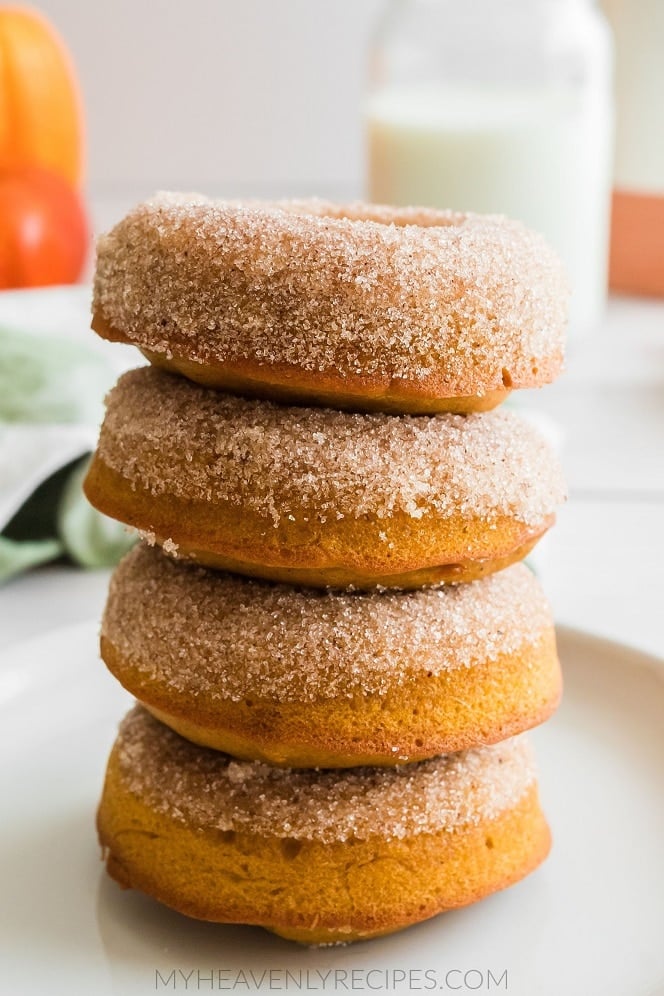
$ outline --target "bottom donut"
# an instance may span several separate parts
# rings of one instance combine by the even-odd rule
[[[390,769],[296,770],[270,767],[260,762],[237,761],[224,754],[190,744],[138,706],[124,720],[110,757],[98,818],[98,829],[108,872],[121,886],[139,889],[177,911],[202,920],[259,925],[286,938],[310,945],[352,942],[396,931],[442,912],[472,903],[523,878],[548,855],[551,835],[539,804],[532,754],[523,735],[495,745]]]

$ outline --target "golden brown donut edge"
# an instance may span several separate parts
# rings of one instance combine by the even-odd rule
[[[333,843],[264,836],[247,832],[198,830],[156,811],[147,801],[129,791],[120,774],[115,748],[111,755],[96,823],[108,873],[124,888],[136,888],[182,914],[207,921],[261,926],[283,937],[308,945],[345,943],[395,932],[445,911],[471,904],[524,878],[544,860],[550,849],[550,832],[540,806],[536,784],[531,786],[517,803],[494,818],[472,825],[387,840],[382,838]]]
[[[543,362],[531,381],[514,383],[508,369],[503,370],[503,388],[488,390],[480,395],[451,395],[441,372],[414,380],[364,376],[344,377],[331,370],[322,372],[306,370],[283,363],[260,364],[246,360],[197,362],[172,352],[167,354],[144,348],[132,337],[111,326],[99,312],[93,316],[92,328],[103,339],[130,345],[136,345],[153,366],[180,375],[197,384],[237,395],[288,404],[308,405],[360,412],[382,412],[392,414],[425,414],[450,413],[465,414],[492,410],[505,401],[513,388],[537,387],[556,378],[560,365],[552,362],[550,371]]]
[[[556,650],[553,629],[545,631],[535,644],[524,643],[516,652],[472,666],[453,668],[436,675],[424,673],[394,687],[386,695],[370,694],[302,702],[278,702],[252,695],[239,702],[228,699],[214,700],[170,688],[166,682],[148,678],[137,664],[120,653],[108,637],[101,637],[101,656],[113,676],[157,718],[191,742],[247,760],[259,760],[275,766],[338,768],[370,765],[392,766],[499,742],[541,724],[552,715],[561,700],[562,680]]]
[[[407,589],[444,581],[463,582],[478,579],[524,558],[555,520],[554,514],[533,527],[503,515],[490,525],[479,518],[439,517],[432,510],[427,517],[426,525],[397,510],[389,519],[330,519],[314,534],[309,526],[301,527],[305,511],[293,521],[284,518],[278,525],[248,508],[221,501],[210,503],[165,494],[154,496],[106,465],[98,453],[94,454],[83,488],[89,501],[101,512],[154,537],[159,544],[177,548],[177,555],[207,566],[265,579],[306,586],[369,589],[379,586]]]

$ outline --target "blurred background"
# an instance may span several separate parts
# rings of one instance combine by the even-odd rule
[[[82,190],[92,232],[107,228],[135,202],[157,189],[198,189],[223,196],[316,196],[435,203],[456,209],[506,212],[543,231],[565,258],[573,282],[572,329],[597,328],[606,296],[611,188],[617,187],[619,236],[611,262],[614,287],[664,294],[664,277],[656,260],[663,222],[664,204],[664,138],[657,122],[657,96],[664,86],[664,7],[659,0],[518,0],[472,0],[461,7],[452,0],[279,0],[193,0],[185,5],[159,0],[85,5],[73,0],[42,0],[37,9],[49,22],[41,29],[16,29],[16,7],[3,8],[4,63],[11,68],[5,111],[25,134],[45,131],[60,139],[65,172]],[[55,64],[60,44],[70,53],[71,92],[68,96]],[[51,107],[40,116],[35,107],[48,93]]]
[[[77,69],[86,110],[87,132],[87,189],[96,226],[106,227],[135,201],[159,189],[199,189],[224,196],[360,196],[364,183],[363,131],[360,110],[365,88],[368,41],[383,5],[381,0],[311,0],[193,0],[186,2],[116,0],[113,4],[82,4],[76,0],[47,0],[38,4],[67,42]]]

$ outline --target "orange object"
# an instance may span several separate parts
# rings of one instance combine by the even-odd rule
[[[640,194],[616,190],[613,196],[613,205],[610,268],[610,284],[613,289],[624,292],[664,297],[664,196]]]
[[[82,106],[74,70],[65,46],[49,22],[39,12],[19,7],[0,7],[0,173],[15,172],[30,166],[40,166],[55,171],[74,185],[81,180],[83,161],[83,135]]]
[[[89,238],[86,216],[80,195],[69,183],[56,173],[37,167],[33,167],[14,174],[0,174],[0,289],[75,282],[80,276],[87,252]]]

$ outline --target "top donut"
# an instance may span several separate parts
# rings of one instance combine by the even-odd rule
[[[401,413],[467,412],[489,410],[501,402],[512,388],[538,387],[553,380],[562,367],[568,291],[561,263],[540,236],[503,217],[358,204],[340,206],[318,201],[293,201],[272,203],[218,201],[195,194],[162,194],[140,205],[99,241],[94,289],[93,327],[103,338],[136,344],[153,364],[174,370],[197,382],[226,391],[291,403]]]

